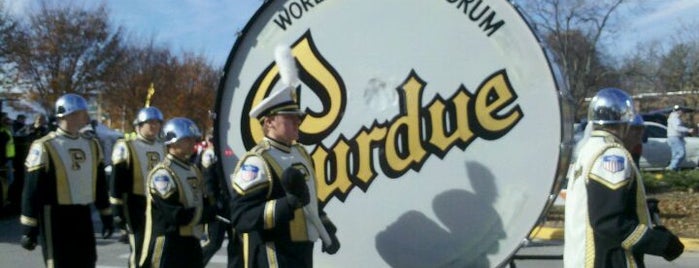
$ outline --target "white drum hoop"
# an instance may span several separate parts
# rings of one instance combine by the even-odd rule
[[[309,0],[266,1],[246,25],[230,52],[216,98],[215,141],[223,175],[229,178],[236,168],[230,151],[240,156],[262,138],[257,120],[247,116],[252,106],[281,86],[274,61],[274,49],[280,45],[290,46],[299,68],[301,83],[297,88],[301,106],[307,114],[302,125],[300,142],[305,145],[315,161],[320,204],[337,226],[342,247],[336,255],[323,254],[317,245],[313,262],[320,267],[367,267],[502,266],[509,260],[552,205],[568,168],[572,143],[573,105],[560,71],[518,8],[505,0],[485,1],[356,0],[350,1]]]

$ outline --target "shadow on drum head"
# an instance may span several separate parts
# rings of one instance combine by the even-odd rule
[[[432,206],[439,223],[434,221],[421,212],[415,210],[406,212],[384,230],[377,235],[375,239],[377,251],[386,263],[393,267],[434,267],[438,266],[459,267],[492,267],[486,255],[498,252],[500,239],[505,238],[506,234],[503,228],[502,221],[493,204],[497,196],[497,190],[494,184],[495,178],[485,166],[475,162],[468,162],[465,167],[475,193],[460,189],[452,189],[439,194],[433,199]]]

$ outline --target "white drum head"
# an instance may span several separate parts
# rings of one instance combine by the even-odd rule
[[[549,197],[568,166],[567,142],[570,138],[571,121],[562,113],[565,109],[556,70],[527,23],[510,3],[504,0],[477,1],[371,0],[334,1],[322,0],[267,1],[248,24],[229,55],[218,94],[216,130],[220,156],[230,149],[241,156],[263,137],[259,122],[248,117],[250,109],[271,92],[282,88],[274,60],[274,49],[280,45],[290,46],[299,70],[301,83],[296,92],[306,115],[302,124],[300,142],[305,145],[315,162],[319,201],[337,227],[342,247],[336,255],[323,254],[317,242],[314,262],[317,267],[485,267],[501,265],[516,251],[551,201]],[[236,167],[222,156],[224,174],[230,175]]]

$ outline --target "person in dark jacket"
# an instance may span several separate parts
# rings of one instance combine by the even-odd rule
[[[20,220],[23,230],[21,246],[28,250],[34,250],[37,242],[41,244],[46,267],[95,267],[97,259],[91,209],[92,204],[99,210],[103,226],[101,238],[109,238],[113,231],[113,221],[109,205],[107,184],[104,168],[102,151],[95,137],[80,133],[80,129],[88,123],[87,103],[81,96],[74,94],[67,94],[60,97],[56,102],[55,112],[58,119],[58,129],[33,142],[25,162],[26,174],[22,198],[22,210]]]
[[[216,210],[205,195],[203,179],[201,173],[197,167],[188,161],[193,152],[192,148],[201,136],[197,127],[191,120],[186,118],[177,117],[169,120],[164,126],[163,131],[165,136],[164,143],[167,147],[167,154],[163,161],[154,167],[147,177],[147,198],[145,240],[140,262],[140,267],[169,268],[192,268],[203,267],[203,257],[200,242],[204,237],[203,224],[208,223],[215,218]]]

